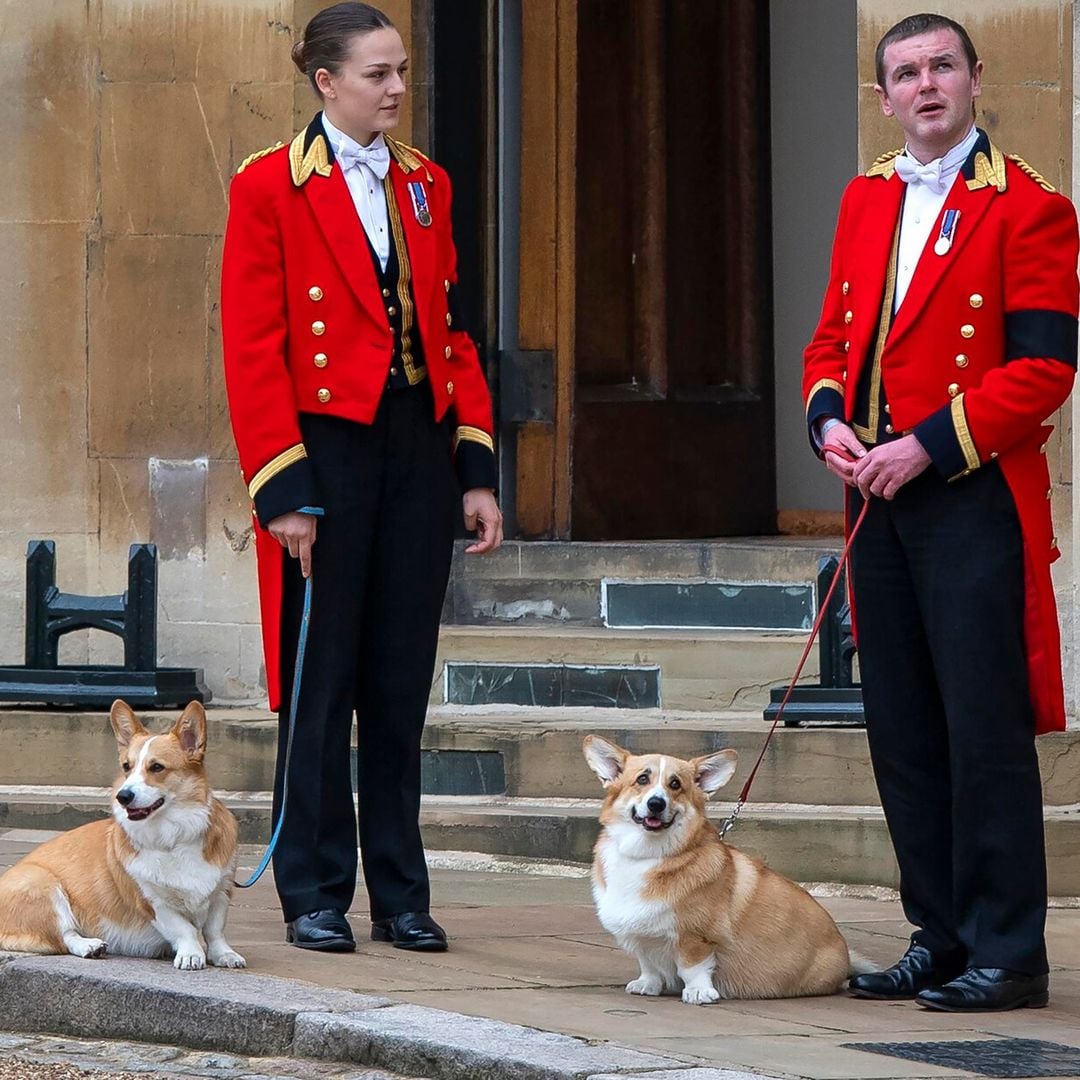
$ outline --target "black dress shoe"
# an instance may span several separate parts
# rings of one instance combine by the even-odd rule
[[[960,954],[934,954],[924,947],[912,942],[904,956],[895,964],[883,971],[856,975],[849,980],[849,989],[852,995],[863,998],[882,1000],[902,1000],[913,999],[922,990],[943,984],[959,975],[964,970],[964,962]]]
[[[1048,1004],[1048,974],[1033,976],[998,968],[977,968],[971,967],[958,977],[944,985],[923,990],[916,998],[919,1004],[931,1009],[954,1012],[995,1012],[1027,1007],[1042,1008]]]
[[[286,924],[286,942],[300,948],[332,952],[352,952],[356,947],[352,931],[343,913],[333,909],[324,909],[307,913]]]
[[[425,912],[405,912],[389,918],[373,922],[371,932],[371,940],[390,942],[397,948],[419,951],[446,951],[448,947],[445,931]]]

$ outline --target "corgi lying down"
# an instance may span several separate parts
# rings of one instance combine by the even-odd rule
[[[637,756],[595,735],[584,739],[585,759],[607,789],[600,816],[602,828],[594,853],[593,890],[600,922],[640,964],[640,976],[627,984],[626,992],[651,996],[681,990],[684,1003],[704,1004],[723,998],[771,998],[830,994],[838,991],[853,969],[847,945],[829,914],[807,892],[760,861],[725,844],[705,815],[706,800],[734,774],[736,753],[728,749],[688,761],[656,754]]]
[[[99,957],[107,953],[145,957],[173,954],[175,968],[202,969],[208,962],[219,967],[245,967],[245,959],[226,943],[224,931],[235,866],[238,829],[233,814],[212,796],[204,767],[207,726],[202,704],[191,702],[168,734],[154,735],[146,729],[125,702],[116,701],[109,716],[117,741],[122,772],[113,789],[112,818],[87,824],[46,842],[0,876],[0,950]]]

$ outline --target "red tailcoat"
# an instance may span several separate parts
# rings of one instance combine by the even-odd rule
[[[1065,723],[1059,633],[1050,566],[1059,554],[1052,528],[1046,446],[1052,428],[1043,421],[1062,405],[1072,388],[1077,359],[1078,237],[1075,209],[1021,159],[1005,156],[982,134],[947,197],[871,375],[871,401],[877,397],[877,378],[883,380],[891,423],[897,432],[913,431],[945,478],[958,482],[991,459],[996,459],[1015,499],[1024,542],[1026,600],[1025,633],[1031,697],[1038,733],[1062,729]],[[866,175],[851,181],[842,198],[829,279],[819,326],[805,352],[803,392],[809,425],[828,415],[851,421],[863,364],[872,363],[893,241],[905,187],[893,167],[896,152],[879,159]],[[945,212],[950,209],[960,212],[952,245],[943,256],[933,251]]]
[[[319,116],[287,146],[283,144],[249,157],[232,181],[222,269],[222,334],[228,400],[241,469],[253,500],[266,673],[271,709],[279,705],[279,643],[283,548],[265,529],[281,513],[322,504],[300,432],[298,413],[331,415],[371,424],[386,385],[396,343],[387,310],[397,299],[380,288],[362,226],[341,170],[329,149]],[[456,462],[463,487],[495,487],[492,406],[475,347],[468,335],[453,325],[456,258],[451,225],[451,187],[446,172],[418,152],[388,138],[392,159],[386,182],[387,196],[395,201],[403,235],[398,239],[410,269],[414,331],[420,335],[437,421],[452,407],[456,423]]]

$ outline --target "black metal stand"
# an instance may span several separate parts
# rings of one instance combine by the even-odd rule
[[[783,722],[785,727],[797,727],[810,723],[862,725],[864,721],[861,687],[853,681],[853,662],[856,650],[852,630],[850,606],[847,599],[845,575],[843,573],[822,622],[819,635],[819,686],[796,686],[785,709]],[[819,604],[828,591],[839,564],[837,556],[827,556],[818,563],[817,594]],[[763,713],[768,722],[774,721],[787,687],[771,689],[770,702]]]
[[[129,547],[128,590],[120,595],[93,597],[62,593],[56,585],[56,557],[54,541],[36,540],[29,542],[26,561],[26,609],[25,666],[0,666],[0,701],[33,702],[107,709],[117,697],[136,707],[179,706],[194,700],[209,702],[212,696],[203,683],[203,670],[190,668],[158,668],[156,662],[157,552],[153,544],[137,544]],[[59,639],[68,632],[90,628],[118,635],[124,642],[124,665],[71,666],[58,663]]]

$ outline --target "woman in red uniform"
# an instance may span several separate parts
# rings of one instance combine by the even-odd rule
[[[343,951],[356,947],[346,916],[354,894],[358,858],[349,751],[353,713],[358,725],[359,841],[375,939],[412,949],[445,950],[447,936],[429,915],[429,884],[419,829],[420,744],[451,557],[455,518],[463,518],[478,534],[468,552],[493,552],[501,542],[490,397],[474,345],[455,320],[456,259],[450,219],[451,193],[448,175],[419,152],[391,138],[406,90],[407,57],[400,36],[383,13],[364,3],[340,3],[314,16],[292,55],[320,98],[322,110],[291,142],[251,155],[232,182],[222,275],[223,342],[229,405],[242,470],[254,505],[267,683],[281,725],[274,817],[280,810],[286,724],[306,578],[313,578],[312,606],[289,777],[288,807],[273,864],[289,942],[304,948]]]

